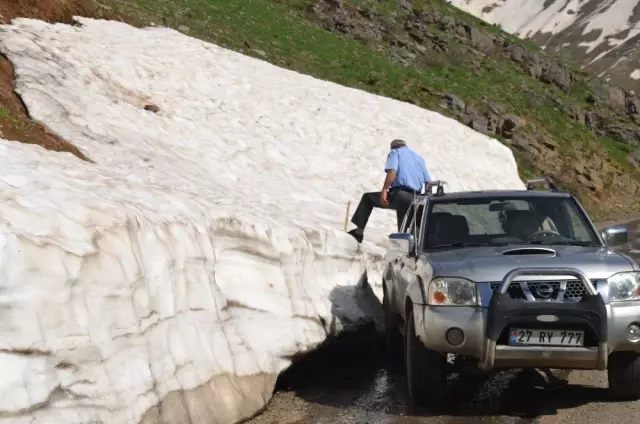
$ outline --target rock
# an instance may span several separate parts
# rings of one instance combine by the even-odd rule
[[[515,115],[509,115],[504,117],[502,121],[500,126],[501,134],[506,138],[512,138],[516,130],[519,126],[521,122],[521,118]]]
[[[591,111],[585,113],[584,117],[584,121],[586,126],[591,129],[596,129],[601,127],[603,121],[602,117],[595,112]]]
[[[612,138],[625,144],[633,146],[640,146],[640,132],[636,129],[625,126],[617,122],[604,122],[596,132],[598,135]]]
[[[533,52],[520,45],[515,43],[507,44],[506,51],[509,54],[511,59],[520,64],[523,69],[531,76],[540,80],[546,83],[553,84],[565,92],[569,91],[571,84],[571,73],[563,66],[543,58],[539,52]]]
[[[633,150],[627,155],[627,160],[631,165],[635,167],[639,167],[640,165],[640,148],[637,148]]]
[[[640,114],[640,101],[637,97],[632,95],[628,95],[625,99],[626,109],[626,113],[629,115],[636,115]]]
[[[411,0],[398,0],[398,5],[403,9],[406,11],[411,11],[413,8],[413,1]]]
[[[402,47],[406,47],[412,44],[411,40],[407,34],[407,33],[403,31],[401,32],[395,32],[391,34],[389,38],[390,40],[390,44],[395,46]]]
[[[420,43],[424,43],[424,42],[426,38],[426,34],[423,32],[417,29],[413,29],[409,31],[409,36],[411,36],[416,42]]]
[[[450,94],[446,94],[443,96],[443,100],[447,108],[451,110],[459,112],[465,110],[465,103],[461,99],[454,95]]]
[[[483,102],[493,114],[498,115],[502,115],[506,111],[504,106],[485,99],[483,99]]]
[[[571,119],[581,124],[585,124],[585,115],[583,111],[577,106],[573,105],[565,105],[563,108],[564,113]]]
[[[539,78],[542,73],[542,68],[538,54],[533,54],[519,44],[513,43],[507,46],[506,50],[510,55],[511,59],[521,65],[523,69],[529,73],[529,75],[535,78]]]
[[[375,10],[368,8],[352,8],[344,6],[341,1],[331,0],[323,0],[317,2],[313,5],[312,10],[321,21],[325,30],[330,31],[348,34],[365,44],[382,41],[383,37],[388,31],[385,23],[381,16]]]
[[[148,104],[144,106],[144,110],[149,111],[154,113],[158,113],[160,110],[158,106],[153,104]]]
[[[485,134],[489,134],[489,121],[486,116],[479,115],[473,115],[468,123],[469,127],[481,133]]]
[[[267,55],[265,51],[260,49],[252,49],[252,51],[259,55],[263,57],[266,57]]]
[[[555,85],[567,93],[569,91],[571,84],[571,75],[569,71],[563,66],[556,64],[552,62],[545,62],[543,66],[541,75],[540,76],[540,80],[543,82]]]
[[[469,25],[464,25],[464,29],[467,36],[475,47],[479,49],[483,53],[487,55],[491,54],[494,49],[494,42],[492,38],[482,31],[478,30],[476,27]]]
[[[443,38],[436,34],[428,34],[427,37],[431,42],[434,49],[446,53],[449,51],[449,45],[447,40]]]
[[[424,45],[427,44],[429,47],[442,52],[447,53],[449,49],[449,45],[448,40],[440,36],[439,34],[431,32],[422,15],[409,15],[404,22],[404,29],[407,34],[418,43],[422,45],[420,50],[423,52],[426,50]]]
[[[604,188],[604,182],[602,176],[607,173],[606,165],[602,159],[594,156],[590,160],[588,163],[574,159],[571,163],[575,173],[575,180],[580,184],[593,192],[601,190]]]
[[[552,139],[548,138],[544,138],[541,143],[542,143],[542,145],[551,150],[557,150],[559,147],[556,141]]]
[[[497,133],[500,131],[500,127],[501,121],[498,115],[496,114],[490,113],[485,114],[485,115],[488,121],[488,123],[487,128],[490,133]]]
[[[611,86],[610,84],[605,81],[598,79],[599,80],[590,81],[588,85],[593,92],[593,96],[597,103],[603,103],[614,106],[619,109],[625,108],[627,101],[625,91],[618,87]]]
[[[593,171],[589,170],[584,174],[580,174],[576,176],[577,183],[589,189],[590,191],[595,192],[603,189],[604,185],[601,179],[598,174]]]
[[[438,26],[439,29],[447,32],[451,31],[455,28],[457,23],[455,19],[453,17],[449,16],[445,16],[439,21]]]
[[[190,29],[190,27],[182,25],[181,25],[179,26],[178,27],[178,31],[182,32],[183,33],[189,33]]]
[[[530,156],[535,157],[539,157],[543,155],[543,149],[539,142],[530,134],[515,134],[513,138],[509,140],[515,149],[525,153]]]

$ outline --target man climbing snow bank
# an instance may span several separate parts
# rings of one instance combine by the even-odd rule
[[[426,167],[424,159],[414,151],[408,147],[405,141],[397,139],[391,142],[390,146],[391,150],[388,155],[385,166],[386,175],[381,192],[364,193],[359,204],[352,217],[351,222],[358,227],[348,232],[360,243],[363,239],[363,233],[374,207],[396,210],[398,230],[414,195],[421,193],[424,185],[432,179]]]

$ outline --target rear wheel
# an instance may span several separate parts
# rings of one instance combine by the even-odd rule
[[[398,315],[394,312],[392,307],[390,304],[390,300],[386,293],[386,288],[383,295],[384,322],[385,340],[385,349],[390,357],[399,359],[403,350],[403,341],[399,329],[399,322]]]
[[[446,355],[427,349],[418,338],[416,334],[413,311],[411,310],[408,314],[405,323],[405,338],[406,344],[405,359],[406,363],[408,388],[412,401],[416,405],[425,405],[432,406],[443,401],[446,397],[446,385],[447,363]]]
[[[610,355],[607,373],[608,373],[608,383],[610,392],[613,397],[623,400],[635,400],[640,399],[640,354],[636,352],[615,352]]]

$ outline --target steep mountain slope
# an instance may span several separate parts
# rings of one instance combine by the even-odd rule
[[[314,76],[430,108],[446,114],[479,131],[498,138],[515,152],[523,178],[542,174],[551,176],[577,194],[596,218],[618,217],[638,210],[640,195],[636,157],[640,156],[640,114],[640,100],[604,83],[595,81],[576,67],[556,61],[529,42],[523,41],[440,0],[185,0],[180,2],[143,0],[100,0],[114,10],[140,18],[143,22],[167,25],[193,36]],[[343,143],[350,144],[363,135],[355,133]]]
[[[505,31],[530,40],[544,47],[546,51],[557,52],[576,61],[595,74],[609,79],[617,85],[630,90],[640,91],[640,1],[634,0],[450,0],[450,3],[490,23],[500,25]]]

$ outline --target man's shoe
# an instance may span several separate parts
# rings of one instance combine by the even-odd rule
[[[352,230],[351,230],[347,233],[353,236],[357,241],[358,243],[362,243],[363,239],[363,230],[357,228]]]

